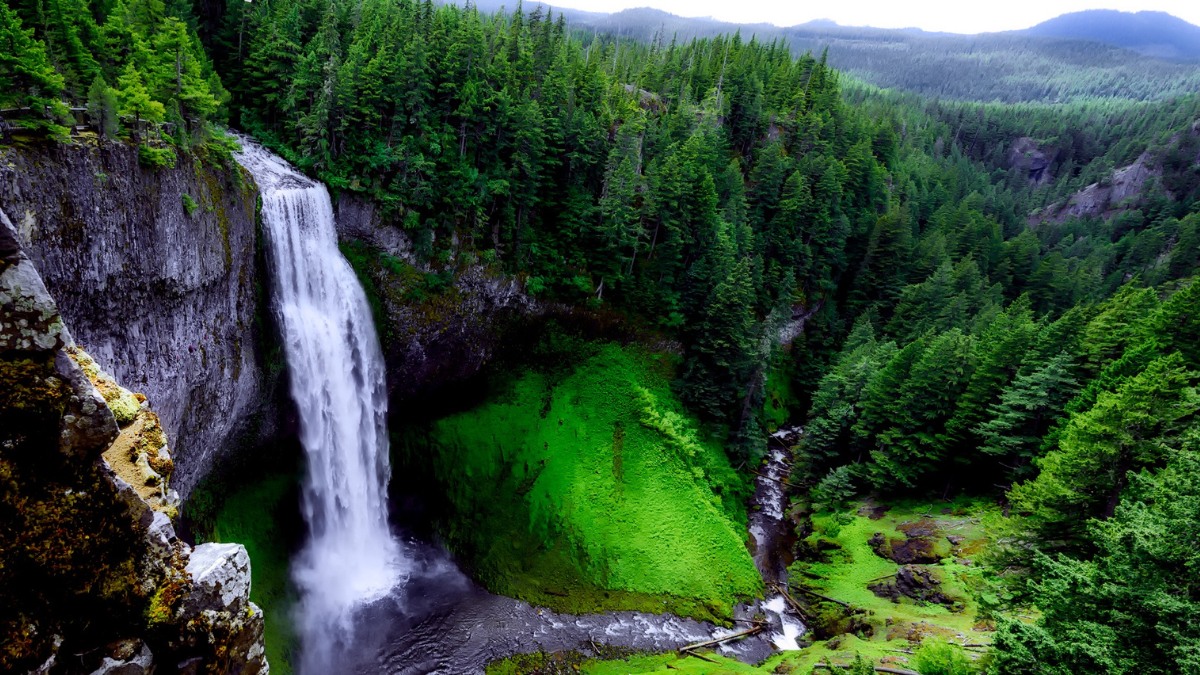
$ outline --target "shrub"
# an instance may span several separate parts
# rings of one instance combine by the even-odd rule
[[[139,163],[144,166],[152,168],[174,168],[177,157],[171,148],[154,148],[147,145],[140,145],[138,151]]]
[[[916,670],[923,675],[972,675],[978,671],[961,646],[938,639],[925,640],[916,651],[913,658],[913,664]]]

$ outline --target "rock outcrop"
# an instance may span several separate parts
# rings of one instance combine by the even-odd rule
[[[1161,182],[1162,170],[1150,152],[1145,152],[1132,164],[1114,171],[1110,178],[1087,186],[1073,195],[1064,203],[1053,204],[1032,215],[1029,220],[1032,226],[1045,221],[1060,223],[1070,218],[1109,218],[1126,209],[1135,208],[1148,193]]]
[[[1029,182],[1034,185],[1041,185],[1051,182],[1053,178],[1051,168],[1058,155],[1058,150],[1051,147],[1043,147],[1030,137],[1022,137],[1015,140],[1009,149],[1006,160],[1008,167],[1023,172]]]
[[[122,383],[147,395],[167,436],[175,440],[175,486],[185,497],[237,438],[259,422],[271,429],[278,369],[267,368],[257,346],[263,332],[256,262],[256,190],[231,161],[228,168],[183,158],[176,169],[141,168],[134,149],[116,142],[99,146],[57,145],[27,149],[8,147],[0,150],[0,206],[12,218],[20,241],[40,273],[74,335],[98,364]]]
[[[0,383],[0,530],[0,672],[139,674],[153,672],[266,674],[262,613],[249,601],[250,567],[244,547],[209,543],[193,549],[176,537],[171,517],[179,500],[167,483],[173,467],[165,436],[145,400],[119,386],[75,344],[32,260],[24,253],[16,227],[0,209]]]
[[[479,262],[460,261],[447,285],[431,292],[423,288],[431,272],[418,262],[411,240],[401,228],[383,218],[374,205],[350,195],[340,195],[335,206],[338,233],[343,242],[360,242],[369,248],[369,269],[357,271],[368,276],[373,287],[366,288],[381,305],[383,325],[377,327],[381,333],[388,373],[388,386],[393,400],[404,401],[474,376],[492,359],[503,344],[508,326],[546,313],[549,309],[531,298],[518,280],[496,273]]]

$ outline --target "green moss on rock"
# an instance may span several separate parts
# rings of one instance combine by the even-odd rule
[[[762,582],[745,547],[744,482],[731,467],[720,445],[704,436],[675,399],[658,356],[605,343],[577,367],[557,375],[527,371],[481,407],[437,421],[431,432],[435,473],[448,494],[456,515],[445,530],[451,544],[465,555],[484,583],[496,591],[569,612],[622,608],[675,613],[710,619],[728,618],[735,599],[759,594]]]

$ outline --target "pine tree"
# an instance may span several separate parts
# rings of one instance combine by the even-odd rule
[[[1114,391],[1101,393],[1094,406],[1068,420],[1057,449],[1036,461],[1041,472],[1036,479],[1013,487],[1010,497],[1017,508],[1032,514],[1032,523],[1042,528],[1080,534],[1087,517],[1111,517],[1128,482],[1129,472],[1159,466],[1177,445],[1182,431],[1194,418],[1200,404],[1195,387],[1196,375],[1186,369],[1182,358],[1177,353],[1155,360],[1141,372]]]
[[[60,98],[64,85],[63,77],[58,74],[50,63],[43,43],[33,37],[33,30],[22,28],[21,18],[5,3],[0,8],[0,106],[7,108],[19,108],[28,107],[41,120],[40,125],[54,125],[68,113]]]
[[[683,394],[686,401],[711,419],[727,420],[743,396],[755,363],[757,326],[752,310],[754,298],[748,261],[743,259],[734,264],[713,290],[702,320],[696,328],[697,337],[683,374]]]
[[[1200,594],[1197,590],[1193,570],[1200,568],[1200,550],[1195,541],[1195,525],[1200,516],[1200,430],[1194,427],[1178,451],[1170,452],[1164,470],[1133,475],[1130,489],[1109,520],[1088,523],[1087,534],[1093,554],[1085,558],[1035,554],[1032,587],[1038,602],[1039,618],[1035,625],[1011,618],[1000,621],[990,673],[1034,672],[1061,673],[1099,672],[1162,675],[1200,670],[1200,626],[1194,619],[1200,612]]]
[[[962,448],[978,447],[979,439],[973,430],[986,416],[989,407],[999,400],[1002,391],[1015,375],[1037,331],[1027,301],[1020,299],[1005,310],[997,314],[980,333],[976,345],[974,358],[977,364],[967,388],[958,402],[954,415],[946,424],[946,434]]]
[[[131,62],[124,70],[118,81],[117,96],[120,114],[132,117],[134,122],[131,131],[135,141],[140,141],[141,122],[161,123],[165,118],[165,108],[162,103],[153,99],[145,85],[143,75]]]
[[[959,398],[969,382],[974,368],[973,339],[957,329],[953,329],[931,339],[914,361],[898,392],[894,407],[903,413],[882,426],[882,430],[877,433],[871,455],[872,463],[868,468],[871,483],[880,488],[914,487],[923,480],[935,475],[948,459],[949,440],[944,431],[945,424],[953,412]]]
[[[1064,414],[1064,406],[1077,390],[1079,385],[1072,374],[1073,358],[1064,351],[1029,374],[1018,376],[1002,393],[998,402],[989,408],[989,419],[976,427],[976,433],[982,440],[980,451],[999,458],[1001,463],[1009,469],[1011,478],[1028,478],[1033,469],[1032,462],[1037,456],[1043,437]]]
[[[598,235],[600,248],[593,264],[610,286],[617,286],[630,274],[639,255],[644,234],[641,210],[642,194],[645,190],[644,179],[641,173],[643,140],[641,126],[636,119],[625,123],[618,133],[617,142],[610,153],[598,207],[602,218]]]
[[[117,114],[117,92],[109,86],[102,76],[97,75],[93,81],[88,91],[87,110],[89,121],[99,132],[101,138],[115,137],[119,129],[119,122]]]
[[[832,368],[821,380],[814,395],[802,447],[810,475],[817,473],[839,461],[855,461],[862,458],[846,454],[852,442],[852,430],[857,421],[865,389],[896,354],[896,345],[892,342],[877,343],[871,323],[860,319],[845,343],[842,351]]]

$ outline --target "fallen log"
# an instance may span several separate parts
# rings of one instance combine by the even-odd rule
[[[795,489],[803,489],[796,485],[782,479],[772,477],[762,473],[754,469],[750,469],[751,472],[760,477],[765,479],[779,483],[787,487]]]
[[[889,574],[869,580],[866,583],[868,584],[887,579],[895,577],[899,572],[894,572]]]
[[[804,593],[825,601],[840,605],[849,610],[853,610],[855,608],[848,603],[838,600],[829,597],[803,587],[799,587],[799,590]]]
[[[783,596],[785,600],[800,617],[806,621],[809,621],[807,614],[797,601],[793,598],[784,585],[777,583],[772,583],[773,588]]]
[[[690,652],[696,649],[719,645],[726,642],[750,636],[759,633],[764,629],[766,624],[763,622],[755,622],[754,626],[748,629],[725,636],[681,647],[678,651],[680,653]]]
[[[685,651],[687,652],[683,652],[684,657],[690,656],[693,657],[698,658],[707,662],[720,665],[717,661],[701,654],[690,651]]]

